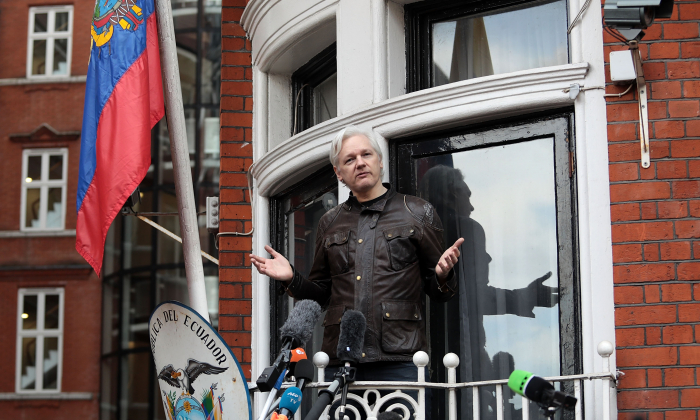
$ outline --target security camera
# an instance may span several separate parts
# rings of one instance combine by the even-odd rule
[[[604,7],[604,19],[607,26],[617,29],[621,33],[629,40],[643,37],[643,30],[650,26],[653,22],[655,18],[670,18],[673,10],[674,0],[606,0]]]

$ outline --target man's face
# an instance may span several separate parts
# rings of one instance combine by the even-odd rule
[[[361,135],[357,135],[348,138],[343,141],[342,147],[338,157],[338,161],[337,165],[334,169],[339,180],[343,181],[355,195],[366,193],[381,184],[381,171],[383,164],[367,138]]]

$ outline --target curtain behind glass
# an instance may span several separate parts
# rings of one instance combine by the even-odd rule
[[[431,30],[432,62],[432,87],[468,79],[529,69],[564,64],[568,63],[568,46],[566,4],[565,0],[558,0],[553,2],[522,8],[518,10],[501,11],[486,16],[458,18],[433,24]]]

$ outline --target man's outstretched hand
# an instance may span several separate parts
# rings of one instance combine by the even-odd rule
[[[258,272],[275,280],[284,281],[290,281],[293,277],[293,271],[291,266],[287,259],[268,245],[266,245],[265,250],[273,257],[269,259],[250,254],[251,261],[258,271]]]
[[[441,280],[445,279],[454,265],[457,263],[460,255],[459,246],[464,242],[464,238],[459,238],[453,245],[444,252],[437,264],[435,270],[437,277]]]

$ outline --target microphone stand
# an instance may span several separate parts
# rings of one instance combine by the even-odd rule
[[[318,394],[318,399],[307,415],[304,420],[318,420],[325,409],[332,401],[340,388],[342,388],[341,407],[340,415],[343,416],[339,420],[343,420],[346,402],[348,386],[350,383],[355,381],[356,373],[356,368],[349,366],[349,362],[346,365],[340,368],[338,372],[335,373],[334,377],[335,379],[327,389],[320,390]]]
[[[344,420],[345,414],[345,409],[347,400],[347,396],[349,384],[355,380],[356,372],[356,368],[350,366],[350,365],[347,361],[345,365],[336,375],[341,375],[344,379],[341,397],[341,403],[340,403],[338,420]]]

